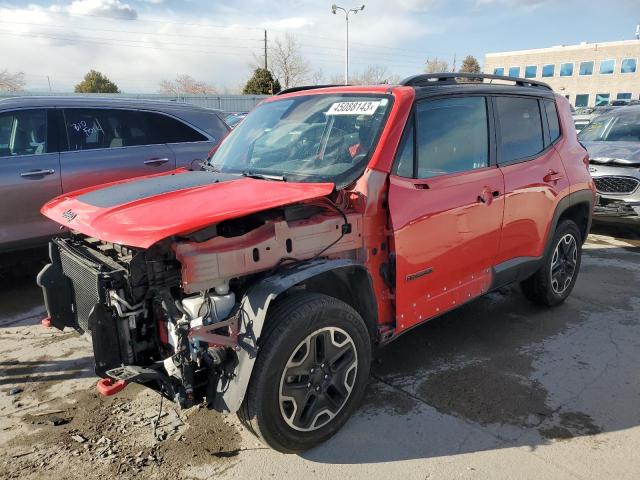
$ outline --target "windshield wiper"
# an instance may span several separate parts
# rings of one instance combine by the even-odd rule
[[[266,180],[279,181],[286,182],[286,176],[282,175],[263,174],[245,170],[245,171],[241,172],[242,175],[249,178],[253,178]]]

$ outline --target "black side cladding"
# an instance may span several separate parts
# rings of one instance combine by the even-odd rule
[[[89,192],[77,197],[80,202],[101,208],[108,208],[163,194],[212,184],[242,178],[240,175],[205,171],[195,171],[191,172],[177,173],[149,178],[129,181]]]

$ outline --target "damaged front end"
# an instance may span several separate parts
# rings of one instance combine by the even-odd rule
[[[242,399],[258,349],[257,344],[263,318],[273,288],[257,303],[250,293],[260,282],[277,277],[277,272],[286,269],[293,271],[304,263],[317,264],[319,254],[355,260],[362,245],[361,214],[337,214],[321,202],[321,205],[295,205],[224,222],[184,236],[175,236],[157,243],[148,249],[128,247],[79,234],[53,240],[49,246],[51,262],[38,276],[38,284],[43,288],[46,306],[52,325],[60,329],[70,327],[90,337],[94,350],[96,374],[103,378],[97,388],[105,394],[114,393],[130,382],[143,384],[186,408],[206,400],[208,407],[227,412],[236,411]]]

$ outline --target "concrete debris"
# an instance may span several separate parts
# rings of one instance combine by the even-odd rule
[[[84,443],[88,440],[85,437],[79,434],[76,434],[71,437],[74,441],[75,441],[79,443]],[[88,445],[84,447],[87,448],[88,446]]]

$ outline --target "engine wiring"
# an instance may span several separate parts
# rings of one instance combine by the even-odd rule
[[[285,262],[289,261],[295,263],[300,263],[304,261],[312,261],[317,259],[343,239],[345,235],[351,232],[351,226],[346,215],[345,211],[334,202],[328,198],[322,198],[320,202],[316,201],[309,204],[324,207],[322,208],[328,207],[341,215],[344,222],[340,230],[340,236],[335,240],[314,255],[308,259],[300,259],[293,257],[282,257],[274,267],[270,271],[276,270],[278,268]]]

